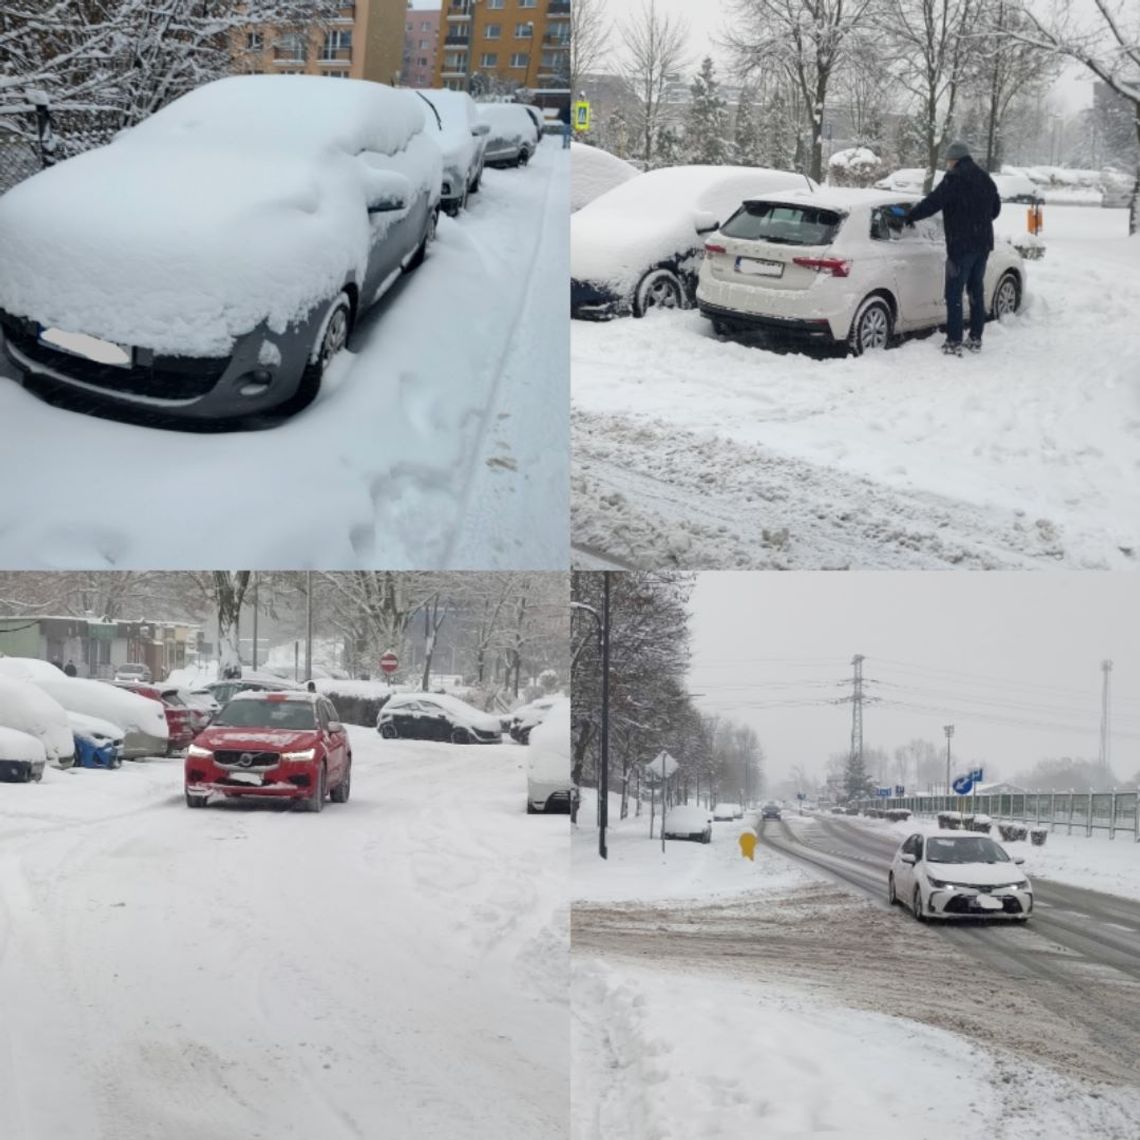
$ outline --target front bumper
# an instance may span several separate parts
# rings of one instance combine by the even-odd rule
[[[39,326],[34,320],[0,312],[0,328],[7,357],[25,376],[27,385],[50,397],[64,397],[83,410],[116,412],[198,422],[231,419],[265,412],[288,400],[296,392],[305,369],[323,310],[319,307],[304,320],[281,334],[271,333],[263,326],[237,339],[229,358],[160,355],[141,348],[133,349],[133,363],[128,368],[98,363],[39,342]]]
[[[632,314],[632,306],[607,288],[588,282],[572,279],[571,284],[571,317],[575,319],[604,321]]]
[[[320,759],[308,761],[282,761],[271,767],[259,768],[224,767],[206,757],[189,757],[185,765],[185,790],[189,795],[202,796],[217,794],[232,797],[249,795],[292,799],[307,798],[319,779]]]
[[[152,757],[162,757],[167,755],[169,740],[139,731],[130,731],[125,734],[121,756],[126,760],[134,760]]]
[[[569,813],[579,798],[578,789],[565,783],[545,782],[538,782],[528,779],[528,787],[527,791],[528,801],[534,811],[556,813]]]
[[[990,891],[972,888],[952,888],[932,888],[928,897],[927,912],[929,917],[948,919],[965,917],[986,918],[1016,918],[1029,915],[1032,911],[1033,903],[1032,891],[1007,889]],[[995,898],[1001,903],[1001,910],[981,905],[978,901],[980,894]]]
[[[41,778],[45,766],[43,762],[11,760],[0,760],[0,780],[7,781],[23,781]]]

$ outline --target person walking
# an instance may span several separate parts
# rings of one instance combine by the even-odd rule
[[[947,337],[941,348],[945,354],[961,356],[963,347],[963,288],[970,300],[969,337],[964,346],[971,351],[980,351],[986,315],[985,272],[988,256],[994,247],[993,222],[1001,212],[1000,195],[991,176],[975,163],[966,144],[956,140],[946,150],[946,172],[940,183],[921,201],[909,210],[903,220],[909,226],[940,211],[943,215],[947,254],[945,277],[945,297],[947,313]]]
[[[568,101],[560,110],[558,117],[562,125],[563,149],[569,149],[571,145],[572,135],[573,133],[572,128],[571,109]]]
[[[63,669],[66,676],[71,677],[76,677],[78,672],[77,668],[72,659],[69,659]]]

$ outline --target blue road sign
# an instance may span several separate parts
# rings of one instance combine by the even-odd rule
[[[901,785],[896,785],[894,791],[894,795],[897,797],[901,797],[905,796],[905,786]]]
[[[875,789],[875,795],[879,797],[890,797],[892,793],[892,789],[889,787],[879,787]]]
[[[973,777],[973,773],[959,777],[953,781],[953,790],[959,795],[968,795],[972,791],[974,784]]]

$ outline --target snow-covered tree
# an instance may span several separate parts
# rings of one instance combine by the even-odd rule
[[[806,164],[800,162],[798,143],[800,135],[796,128],[796,117],[783,84],[776,84],[763,104],[759,131],[761,166],[779,170],[802,170]]]
[[[734,162],[739,165],[750,166],[762,166],[762,143],[757,106],[758,96],[756,90],[750,86],[741,89],[735,111],[732,153]]]
[[[706,56],[690,86],[690,100],[684,117],[684,156],[686,162],[703,165],[725,165],[731,160],[732,143],[729,137],[729,118],[727,104],[720,92],[712,57]]]

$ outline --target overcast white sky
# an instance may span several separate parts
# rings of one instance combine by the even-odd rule
[[[688,685],[699,707],[754,725],[766,749],[770,779],[780,779],[798,762],[820,776],[829,755],[849,749],[851,705],[825,703],[849,695],[852,655],[863,653],[867,695],[884,701],[864,707],[864,745],[893,749],[918,736],[944,745],[943,724],[954,723],[954,755],[987,763],[986,778],[1015,776],[1044,757],[1068,755],[1097,759],[1102,658],[1112,658],[1112,762],[1118,776],[1127,780],[1140,770],[1140,576],[1103,573],[920,573],[711,573],[700,576],[692,600],[693,666]],[[888,701],[925,706],[921,709],[893,707]],[[997,723],[994,718],[1009,718],[1018,724]]]
[[[686,22],[689,28],[694,68],[706,54],[711,54],[724,75],[729,63],[715,44],[731,15],[732,5],[725,0],[657,0],[657,9]],[[1092,104],[1092,82],[1085,70],[1074,66],[1063,75],[1054,96],[1064,110],[1073,111]],[[646,0],[606,0],[607,13],[616,25],[641,11]],[[1066,4],[1089,5],[1092,0],[1065,0]],[[1050,0],[1040,0],[1043,8],[1048,9]],[[614,36],[615,42],[620,44],[620,37]]]

